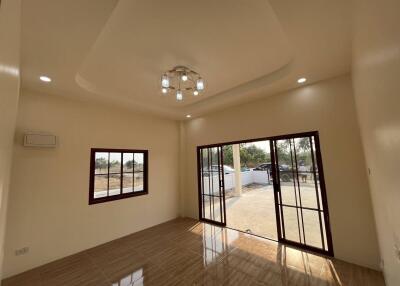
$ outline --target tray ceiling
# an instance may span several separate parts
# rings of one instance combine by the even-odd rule
[[[22,45],[22,73],[23,87],[43,92],[89,100],[96,100],[180,119],[188,112],[198,115],[283,90],[295,87],[294,82],[297,76],[305,76],[314,81],[344,73],[349,70],[350,52],[349,26],[350,22],[346,1],[314,1],[218,0],[191,1],[175,0],[166,1],[154,0],[94,0],[68,1],[35,0],[23,2]],[[173,94],[163,95],[160,90],[160,77],[163,72],[179,65],[185,65],[201,74],[205,81],[206,89],[202,95],[195,97],[187,95],[182,102],[177,102]],[[45,85],[37,80],[43,73],[54,79],[51,84]]]

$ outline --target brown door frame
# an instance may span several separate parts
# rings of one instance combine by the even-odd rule
[[[309,132],[305,132],[258,138],[233,141],[197,146],[197,160],[198,192],[199,220],[221,226],[226,226],[225,192],[224,185],[223,170],[222,173],[222,190],[223,204],[224,220],[222,224],[202,217],[202,205],[201,182],[202,174],[201,170],[200,153],[202,149],[207,148],[220,147],[222,151],[222,146],[244,143],[249,143],[259,141],[270,141],[271,160],[274,192],[275,207],[277,226],[278,241],[282,243],[303,249],[334,257],[332,235],[330,225],[329,213],[326,190],[320,146],[318,131],[311,131]],[[277,171],[274,163],[276,160],[274,152],[273,143],[276,140],[283,140],[298,137],[315,137],[315,143],[316,164],[318,167],[321,192],[321,198],[323,209],[325,224],[326,237],[328,249],[327,251],[325,250],[284,239],[281,228],[281,220],[278,207],[278,202],[280,194],[280,184],[278,179],[279,175]],[[221,151],[221,157],[222,171],[223,169],[223,156]]]

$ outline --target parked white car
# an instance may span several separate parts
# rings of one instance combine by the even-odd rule
[[[211,165],[210,169],[209,170],[206,166],[203,170],[203,175],[208,176],[208,174],[209,172],[213,174],[213,175],[217,175],[218,173],[219,166],[217,165]],[[228,174],[236,172],[235,171],[233,168],[227,165],[225,165],[223,166],[224,174]]]

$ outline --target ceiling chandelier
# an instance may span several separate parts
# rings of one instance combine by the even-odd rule
[[[178,66],[167,72],[161,77],[161,90],[163,94],[168,94],[171,90],[171,92],[175,92],[177,101],[182,101],[185,93],[190,93],[194,96],[198,96],[200,92],[204,90],[204,82],[198,73],[186,67],[182,66]]]

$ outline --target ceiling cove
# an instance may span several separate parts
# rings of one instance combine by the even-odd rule
[[[253,85],[255,80],[267,77],[287,65],[292,57],[287,38],[269,2],[264,0],[242,1],[221,0],[189,1],[174,0],[168,1],[142,1],[120,0],[82,63],[76,75],[76,82],[81,88],[103,96],[133,102],[144,107],[177,111],[195,106],[212,98],[222,96],[227,92],[234,92],[236,87],[240,92],[246,84]],[[164,72],[178,65],[184,65],[200,73],[207,85],[201,96],[186,96],[182,102],[177,102],[174,97],[163,96],[160,87],[160,79]]]

